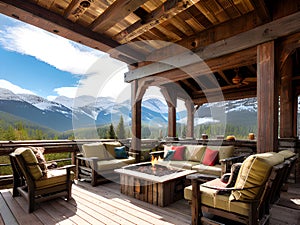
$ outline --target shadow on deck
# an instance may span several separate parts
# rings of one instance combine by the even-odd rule
[[[38,205],[36,210],[31,214],[27,214],[27,204],[22,197],[12,198],[11,190],[2,190],[0,197],[0,225],[29,224],[45,224],[49,225],[54,224],[91,224],[95,225],[100,224],[155,224],[177,224],[179,225],[190,224],[191,218],[191,214],[190,207],[185,199],[178,201],[166,207],[159,207],[127,196],[120,193],[120,186],[114,183],[110,183],[93,187],[89,183],[79,182],[73,186],[72,200],[67,202],[62,199],[58,199],[42,203]],[[271,209],[271,219],[270,224],[277,225],[285,224],[294,225],[300,224],[300,183],[290,185],[288,192],[283,192],[280,201]]]

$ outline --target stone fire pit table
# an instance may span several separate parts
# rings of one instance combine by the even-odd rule
[[[141,172],[140,168],[151,167],[151,162],[142,163],[134,164],[123,167],[119,169],[115,169],[114,171],[120,174],[121,193],[149,203],[163,207],[168,205],[178,200],[183,199],[184,195],[184,188],[190,184],[190,180],[186,179],[186,176],[193,173],[196,173],[196,171],[165,167],[160,165],[155,167],[160,170],[164,170],[168,174],[159,176],[154,174],[148,174],[144,172]],[[158,173],[158,169],[156,172]]]

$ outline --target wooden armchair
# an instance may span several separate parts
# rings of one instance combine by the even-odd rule
[[[192,224],[230,224],[234,221],[245,224],[267,224],[269,220],[269,210],[273,203],[280,198],[280,191],[283,184],[286,180],[286,176],[296,159],[295,154],[263,153],[249,156],[243,163],[238,174],[238,176],[234,186],[229,188],[221,182],[221,179],[217,179],[201,184],[197,179],[193,179],[191,193]],[[185,199],[187,194],[185,189]]]
[[[10,154],[10,159],[13,171],[13,176],[14,180],[13,185],[13,197],[21,195],[29,202],[29,207],[28,209],[29,213],[33,212],[35,208],[35,203],[49,200],[55,198],[64,196],[68,201],[71,197],[71,189],[74,177],[74,173],[70,170],[75,168],[75,165],[70,165],[55,169],[41,171],[45,168],[40,166],[37,158],[33,151],[30,147],[20,147],[22,148],[17,148],[14,152]]]

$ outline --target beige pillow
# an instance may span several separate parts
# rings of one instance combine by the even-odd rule
[[[104,144],[100,142],[95,142],[97,143],[93,143],[83,144],[82,147],[84,157],[88,158],[93,157],[98,157],[100,161],[101,160],[109,158],[108,157]]]
[[[115,147],[120,147],[123,145],[119,142],[103,142],[104,145],[108,153],[109,158],[116,158]]]
[[[219,160],[229,158],[233,156],[234,150],[234,146],[208,146],[209,149],[214,150],[218,150],[219,152]]]
[[[28,164],[27,167],[28,167],[31,174],[34,179],[36,180],[40,179],[43,175],[42,171],[38,163],[37,157],[36,159],[34,152],[29,148],[25,147],[19,147],[21,148],[17,148],[14,152],[15,154],[19,154],[22,155],[22,156],[27,164]]]
[[[203,156],[206,149],[206,146],[200,145],[186,145],[186,160],[191,161],[199,162],[202,161]]]

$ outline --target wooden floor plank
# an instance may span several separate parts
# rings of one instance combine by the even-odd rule
[[[5,201],[5,200],[2,195],[2,193],[0,193],[0,225],[9,224],[13,225],[17,225],[17,222]]]
[[[31,214],[27,214],[28,204],[23,197],[12,197],[11,189],[0,191],[0,225],[35,224],[56,225],[103,224],[115,225],[117,224],[128,225],[137,224],[180,225],[188,225],[191,221],[191,214],[190,207],[184,199],[176,202],[166,207],[159,207],[122,194],[120,194],[120,184],[110,183],[93,187],[88,183],[80,182],[73,187],[72,199],[67,202],[61,198],[38,204],[35,211]],[[274,205],[271,210],[271,216],[270,225],[296,225],[300,224],[300,210],[296,207],[289,207],[291,204],[284,204],[292,198],[299,198],[299,194],[300,186],[291,186],[291,192],[281,194],[284,199],[283,205]],[[13,221],[15,217],[15,223],[9,221]]]
[[[152,212],[152,214],[161,215],[160,218],[164,218],[166,221],[170,221],[173,224],[190,224],[190,218],[191,213],[190,212],[190,208],[185,200],[180,201],[185,203],[186,210],[185,211],[189,213],[185,215],[184,216],[180,211],[176,210],[175,214],[172,209],[172,203],[170,206],[164,207],[159,207],[146,202],[144,202],[120,193],[119,186],[118,184],[112,184],[108,183],[110,184],[103,185],[99,188],[95,187],[88,187],[86,188],[91,188],[90,190],[94,193],[96,193],[100,195],[100,196],[104,196],[108,198],[117,199],[122,199],[126,200],[125,202],[129,202],[132,204],[127,206],[129,207],[133,207],[138,206],[143,208],[146,209],[143,213],[147,214],[148,213]]]
[[[43,224],[33,213],[29,214],[27,210],[26,211],[19,205],[17,201],[13,198],[12,197],[11,192],[7,191],[8,192],[2,192],[2,195],[18,223],[24,225],[30,225],[34,224],[37,225],[41,225]],[[23,198],[19,196],[20,197],[14,197],[17,198]]]

